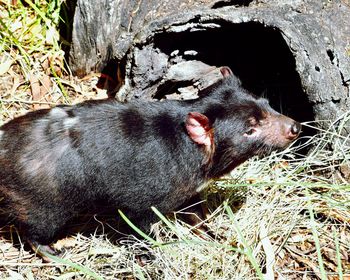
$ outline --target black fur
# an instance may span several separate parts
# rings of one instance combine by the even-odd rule
[[[275,126],[259,137],[247,137],[247,132],[253,126],[260,126],[259,121],[268,115],[279,116],[264,99],[258,98],[246,92],[235,77],[228,77],[203,92],[199,99],[188,101],[173,101],[149,102],[138,100],[123,104],[113,100],[85,102],[74,106],[60,106],[50,110],[40,110],[15,119],[0,128],[0,192],[3,197],[3,210],[7,212],[25,232],[28,239],[35,243],[47,244],[52,241],[60,228],[75,215],[101,201],[123,210],[145,226],[153,222],[149,207],[154,206],[164,213],[172,211],[196,194],[196,189],[211,178],[219,177],[254,155],[285,147],[291,141]],[[186,131],[185,122],[188,112],[200,112],[209,118],[214,140],[212,155],[209,161],[204,160],[207,151],[191,139]],[[284,116],[282,121],[290,125],[297,124]]]

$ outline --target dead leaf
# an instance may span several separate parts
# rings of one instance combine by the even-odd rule
[[[40,83],[38,77],[35,75],[31,74],[29,77],[30,87],[31,89],[32,99],[34,102],[36,101],[40,101],[42,97],[41,94]],[[34,103],[33,106],[34,110],[36,110],[40,108],[40,105],[37,103]]]
[[[50,75],[51,71],[50,68],[49,59],[46,58],[41,64],[42,68],[43,68],[44,72],[46,75]]]
[[[13,64],[13,60],[11,58],[4,56],[6,58],[2,60],[4,61],[1,61],[0,66],[0,76],[6,74],[9,70],[12,64]]]
[[[328,217],[330,217],[343,223],[349,224],[350,222],[350,215],[348,212],[339,210],[337,209],[326,209],[318,211],[324,214]]]
[[[48,93],[52,84],[51,80],[49,76],[44,74],[42,78],[41,77],[40,82],[44,88],[45,88]]]
[[[308,267],[314,272],[317,277],[321,279],[321,275],[318,263],[315,263],[310,260],[306,258],[302,257],[290,250],[288,250],[292,257],[297,260],[298,263],[302,264],[302,267]]]

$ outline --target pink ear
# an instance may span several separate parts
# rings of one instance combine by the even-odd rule
[[[197,112],[191,112],[187,115],[186,124],[186,128],[189,135],[192,140],[196,143],[200,145],[204,145],[210,147],[213,143],[213,133],[211,128],[209,124],[209,119],[204,115]]]
[[[227,66],[222,66],[224,67],[221,67],[220,71],[224,78],[225,77],[232,76],[233,74],[232,70]]]

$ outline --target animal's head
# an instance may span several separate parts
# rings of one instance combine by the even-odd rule
[[[290,143],[298,137],[301,129],[301,124],[292,119],[277,112],[271,108],[266,99],[257,97],[251,94],[241,87],[240,81],[234,76],[228,67],[222,67],[221,72],[225,78],[217,84],[198,101],[200,105],[197,112],[190,112],[187,116],[186,123],[186,127],[188,134],[193,141],[204,148],[208,161],[212,167],[211,177],[220,176],[230,171],[239,164],[251,157],[255,155],[265,155],[274,150],[278,150],[286,148]]]

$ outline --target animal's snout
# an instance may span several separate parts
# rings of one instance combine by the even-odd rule
[[[301,131],[301,125],[300,123],[290,119],[290,122],[287,122],[286,127],[287,128],[286,133],[287,131],[286,136],[289,140],[293,140],[297,138]]]
[[[294,140],[298,137],[301,131],[301,124],[298,122],[288,117],[281,114],[276,115],[270,115],[270,125],[264,129],[264,134],[266,135],[265,139],[266,143],[282,148],[284,148],[288,145]]]

